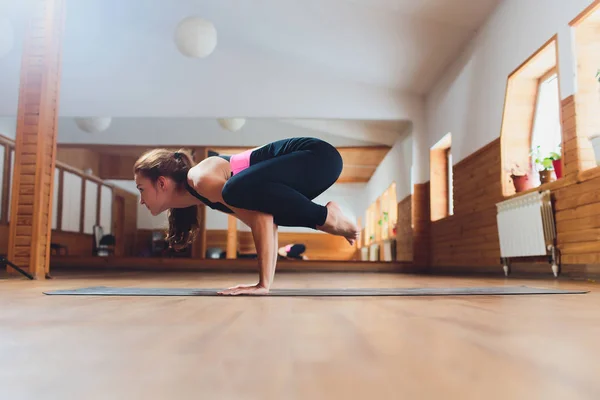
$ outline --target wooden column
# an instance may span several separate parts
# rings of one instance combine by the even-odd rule
[[[396,252],[398,261],[413,262],[413,223],[412,206],[413,196],[409,195],[398,203],[398,213],[396,238],[397,244],[397,248]]]
[[[430,184],[428,182],[423,184],[415,184],[414,189],[412,209],[413,213],[413,264],[424,269],[429,269],[431,260],[430,253],[430,228],[431,224],[430,203]]]
[[[237,227],[237,218],[232,215],[228,215],[228,223],[227,240],[226,259],[236,259],[237,257],[238,242]]]
[[[15,167],[12,194],[8,257],[10,261],[29,272],[37,279],[44,279],[49,270],[50,241],[51,233],[51,212],[52,208],[59,98],[62,39],[63,32],[65,0],[37,0],[32,3],[32,13],[25,35],[22,60],[15,146]]]

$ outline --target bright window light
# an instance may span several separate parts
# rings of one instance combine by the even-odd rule
[[[562,136],[560,118],[560,104],[557,74],[553,74],[539,84],[538,95],[535,113],[534,124],[532,134],[532,144],[531,149],[534,155],[539,145],[540,154],[541,158],[548,157],[552,151],[561,154],[560,147],[562,140]],[[533,171],[537,171],[542,168],[535,164],[535,157],[532,157],[532,165]],[[534,172],[533,177],[534,181],[539,185],[539,175]]]

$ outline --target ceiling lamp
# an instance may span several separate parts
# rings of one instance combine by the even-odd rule
[[[11,22],[5,17],[0,17],[0,58],[5,56],[12,50],[14,43],[14,39],[13,28]]]
[[[185,56],[195,58],[204,58],[211,54],[215,49],[217,42],[217,33],[215,27],[211,22],[199,17],[188,17],[179,22],[175,31],[174,40],[179,51]]]
[[[75,118],[75,122],[78,127],[82,130],[89,133],[97,133],[101,132],[105,130],[110,126],[112,118],[110,117],[88,117],[84,118]]]
[[[244,126],[246,121],[245,118],[227,118],[223,119],[218,119],[218,123],[222,128],[232,132],[234,132],[239,130]]]

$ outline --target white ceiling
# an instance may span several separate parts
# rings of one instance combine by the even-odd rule
[[[63,55],[60,115],[66,117],[94,115],[124,118],[209,118],[233,116],[284,120],[298,127],[372,143],[394,143],[390,130],[405,130],[413,101],[420,101],[469,39],[501,0],[112,0],[68,0]],[[12,52],[0,60],[0,116],[16,114],[23,13],[17,8],[33,0],[3,0],[0,10],[14,22],[16,45]],[[180,55],[173,42],[174,28],[180,20],[191,15],[201,16],[213,22],[219,34],[215,52],[205,59],[190,59]],[[387,122],[385,130],[366,127],[365,121]]]

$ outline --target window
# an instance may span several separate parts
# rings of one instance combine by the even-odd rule
[[[364,244],[367,245],[383,240],[394,238],[394,227],[396,226],[398,217],[397,212],[396,182],[392,182],[388,188],[370,205],[366,212],[365,235]]]
[[[550,73],[540,79],[538,84],[536,105],[532,132],[531,137],[531,148],[532,154],[536,154],[542,159],[549,156],[553,152],[559,154],[562,140],[562,131],[560,117],[560,103],[558,81],[558,75],[553,69]],[[541,168],[536,163],[536,157],[531,157],[532,171],[537,171]],[[533,181],[534,185],[539,185],[540,181],[539,174],[532,174]]]
[[[447,133],[442,139],[431,148],[430,153],[430,169],[431,173],[430,182],[430,204],[431,220],[436,221],[454,214],[453,211],[454,206],[453,199],[453,170],[451,148],[451,133]]]
[[[557,46],[557,36],[555,35],[526,60],[508,76],[501,132],[502,191],[504,196],[510,196],[516,193],[517,187],[522,191],[539,185],[543,174],[545,182],[557,179],[552,170],[554,166],[552,160],[547,160],[549,172],[540,172],[543,168],[534,161],[537,155],[543,159],[551,156],[550,152],[556,152],[560,159],[563,152],[561,148],[562,138],[561,106],[559,92],[559,76],[557,68],[558,57]],[[525,188],[513,181],[516,176],[529,175]]]
[[[598,74],[600,70],[600,0],[595,0],[569,24],[572,28],[574,43],[577,87],[576,102],[572,107],[576,109],[576,118],[572,118],[565,121],[568,125],[564,127],[564,131],[574,131],[579,140],[570,142],[567,149],[563,148],[563,152],[569,151],[572,155],[567,161],[576,166],[568,169],[583,171],[597,167],[600,163],[600,113],[595,110],[600,109],[600,80]]]

